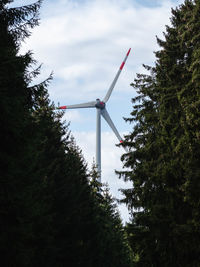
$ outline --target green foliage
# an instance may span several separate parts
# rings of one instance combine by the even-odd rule
[[[1,145],[0,159],[1,163],[0,174],[1,179],[0,200],[0,227],[1,235],[0,240],[1,266],[29,266],[31,260],[33,256],[34,252],[29,245],[32,241],[32,235],[33,221],[36,211],[32,208],[36,204],[33,195],[37,186],[33,178],[32,169],[35,155],[32,153],[31,142],[31,134],[33,126],[31,122],[30,109],[32,105],[32,92],[28,90],[28,84],[25,78],[28,68],[33,61],[29,52],[23,56],[17,54],[18,50],[15,37],[10,29],[14,25],[15,17],[10,18],[9,14],[9,10],[5,5],[11,1],[1,1],[0,18],[0,111],[1,112],[0,119],[1,130],[0,133]],[[30,7],[30,12],[34,11]]]
[[[200,5],[199,1],[187,1],[178,8],[172,11],[171,27],[167,26],[164,41],[156,38],[162,50],[155,53],[157,58],[154,68],[144,66],[150,71],[149,75],[138,75],[132,86],[137,89],[138,96],[133,99],[134,106],[131,116],[127,121],[135,124],[132,133],[126,137],[125,145],[129,148],[129,152],[122,157],[125,166],[132,170],[119,173],[125,180],[133,181],[133,188],[123,190],[124,196],[124,201],[132,212],[132,221],[127,227],[129,238],[135,257],[136,266],[199,266],[200,244],[199,240],[200,234],[199,219],[200,203],[199,199],[200,187],[200,160],[199,149],[200,141],[199,136],[200,118],[199,77],[199,47],[200,43],[199,34],[200,21],[199,17]]]

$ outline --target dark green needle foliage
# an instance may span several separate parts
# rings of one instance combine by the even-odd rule
[[[199,266],[200,260],[200,154],[200,71],[200,2],[187,0],[177,8],[172,10],[171,26],[167,26],[164,35],[164,40],[156,39],[161,49],[155,53],[156,57],[156,63],[154,67],[144,66],[151,73],[147,75],[139,74],[132,85],[137,91],[138,95],[132,101],[134,105],[131,117],[126,121],[134,124],[133,131],[127,136],[125,144],[129,149],[129,153],[123,156],[124,166],[131,170],[119,173],[126,180],[132,181],[133,187],[124,191],[124,200],[132,213],[132,221],[127,227],[128,235],[134,254],[136,266]]]
[[[40,5],[40,1],[35,4],[31,5],[26,9],[21,8],[15,9],[9,9],[7,5],[10,1],[1,1],[0,4],[0,125],[1,129],[0,134],[1,143],[0,160],[0,181],[1,185],[0,190],[0,250],[1,266],[29,266],[31,260],[33,256],[34,252],[30,245],[33,240],[32,230],[33,226],[33,219],[36,212],[32,209],[35,203],[33,194],[35,190],[36,185],[32,175],[32,169],[34,162],[35,153],[32,152],[31,135],[33,128],[31,120],[30,111],[32,107],[33,101],[34,88],[28,88],[28,76],[27,71],[29,66],[34,62],[29,51],[24,55],[18,55],[20,42],[23,39],[17,38],[17,34],[23,27],[23,31],[28,31],[28,27],[34,26],[38,21],[31,22],[25,25],[26,16],[32,17],[36,17]]]

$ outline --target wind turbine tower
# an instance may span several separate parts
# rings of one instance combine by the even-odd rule
[[[101,182],[101,116],[104,118],[115,134],[121,144],[123,141],[113,122],[110,117],[106,109],[106,105],[110,97],[116,83],[123,68],[131,50],[131,48],[130,48],[127,53],[113,81],[108,90],[106,95],[102,102],[98,97],[95,101],[72,105],[65,106],[61,106],[57,108],[63,110],[67,109],[88,108],[96,108],[96,162],[97,170],[99,177],[99,182]]]

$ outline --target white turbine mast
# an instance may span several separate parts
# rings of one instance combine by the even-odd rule
[[[99,180],[100,183],[101,181],[101,115],[104,118],[115,134],[121,144],[123,141],[120,135],[110,117],[106,109],[106,104],[108,101],[110,97],[116,83],[123,68],[131,50],[131,48],[130,48],[127,53],[113,81],[108,90],[106,95],[102,102],[99,98],[95,101],[78,104],[65,106],[61,106],[57,108],[63,110],[68,109],[89,108],[96,108],[96,112],[97,116],[96,121],[96,164]]]

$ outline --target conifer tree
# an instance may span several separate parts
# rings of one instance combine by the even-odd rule
[[[28,68],[33,61],[30,51],[23,55],[19,55],[19,50],[21,41],[30,34],[29,29],[38,24],[38,10],[41,4],[41,0],[36,3],[25,7],[15,8],[9,8],[7,5],[13,1],[5,0],[0,2],[0,90],[1,94],[0,101],[0,121],[1,129],[0,133],[1,145],[0,159],[1,163],[0,174],[1,183],[0,196],[0,220],[1,230],[0,242],[1,266],[31,266],[31,261],[34,254],[31,244],[33,237],[34,200],[33,195],[34,187],[36,186],[33,182],[32,165],[36,153],[32,153],[31,140],[31,135],[33,128],[31,120],[30,112],[33,103],[34,87],[29,88],[29,81]]]
[[[134,252],[136,266],[198,266],[200,261],[199,198],[200,189],[199,170],[200,163],[199,150],[199,137],[198,130],[200,126],[199,121],[199,32],[198,28],[200,22],[199,17],[200,5],[199,1],[186,0],[184,4],[172,11],[171,26],[166,26],[165,40],[156,39],[161,48],[156,54],[157,59],[155,67],[144,66],[150,71],[149,75],[138,75],[132,86],[137,89],[138,96],[133,99],[134,106],[131,116],[127,121],[134,124],[133,132],[126,139],[126,144],[130,151],[123,156],[124,166],[132,170],[119,173],[126,179],[133,182],[133,188],[124,191],[124,201],[132,212],[132,221],[127,227],[130,242]]]

